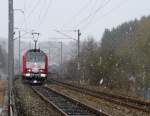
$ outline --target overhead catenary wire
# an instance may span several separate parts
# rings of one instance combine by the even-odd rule
[[[68,19],[66,24],[64,24],[64,25],[68,24],[68,22],[71,22],[79,16],[86,10],[84,9],[87,9],[90,4],[91,6],[91,2],[94,0],[89,0],[84,4],[85,5],[81,7],[69,20]],[[96,1],[97,1],[98,0],[96,0]]]
[[[122,0],[122,1],[117,4],[117,5],[112,8],[107,12],[103,14],[98,17],[99,19],[99,20],[95,22],[95,23],[99,21],[100,20],[114,11],[119,8],[123,5],[125,5],[123,4],[129,0],[123,1],[125,0]],[[92,21],[92,19],[88,21],[88,23],[83,26],[82,27],[83,31],[84,30],[89,26]]]
[[[77,41],[78,40],[74,38],[58,30],[56,30],[54,31],[64,36]]]
[[[98,1],[99,0],[95,0],[95,4],[92,5],[94,6],[92,6],[90,14],[92,14],[94,10],[94,7],[97,5]],[[92,21],[91,20],[94,18],[92,17],[91,16],[89,21],[88,19],[88,23]],[[105,1],[102,0],[101,3],[101,4]],[[86,26],[86,23],[85,24]],[[82,28],[83,28],[83,27],[82,26]]]
[[[28,28],[28,26],[26,18],[26,8],[27,0],[24,0],[24,9],[23,7],[24,11],[24,15],[23,13],[24,17],[24,26],[26,30]],[[23,25],[23,24],[22,23],[22,25]]]
[[[24,0],[24,7],[23,5],[24,9],[25,11],[26,9],[27,0]]]
[[[24,17],[24,21],[21,26],[22,27],[24,23],[24,27],[27,31],[28,30],[29,22],[29,18],[32,14],[33,16],[33,14],[37,9],[38,6],[40,2],[40,0],[32,1],[36,4],[31,4],[31,0],[30,2],[30,6],[28,5],[28,1],[26,0],[24,0],[24,9],[23,7],[24,11],[24,15],[23,13]],[[29,8],[31,8],[28,13],[27,9],[27,5],[29,10]],[[27,20],[28,18],[28,22]]]
[[[26,30],[28,27],[27,21],[26,18],[26,14],[24,12],[23,16],[24,14],[24,26]]]
[[[28,17],[30,17],[34,12],[38,6],[41,0],[37,0],[37,1],[32,8],[30,12],[27,16]]]
[[[27,9],[26,10],[27,2],[26,0],[24,2],[24,12],[25,10],[24,19],[24,23],[25,25],[24,25],[27,30],[28,26],[27,25],[29,25],[29,20],[28,21],[28,23],[26,19],[28,18],[29,19],[29,18],[32,14],[32,17],[36,12],[38,14],[39,12],[39,20],[36,18],[38,17],[34,17],[31,19],[34,19],[33,27],[31,27],[35,29],[33,30],[36,30],[40,27],[43,22],[44,21],[49,9],[50,5],[52,2],[52,0],[43,0],[45,1],[41,0],[38,0],[34,1],[34,5],[33,3],[32,6],[31,11],[26,12],[28,11],[26,11]],[[41,16],[43,18],[40,19]],[[42,4],[39,3],[43,2],[42,3]],[[36,20],[38,20],[38,21],[34,21]],[[45,7],[46,6],[48,7]]]
[[[32,0],[32,3],[31,0],[25,0],[26,7],[26,11],[27,9],[30,10],[31,10],[32,7],[34,2],[36,1],[34,0]]]
[[[41,17],[40,20],[38,24],[38,28],[42,25],[46,18],[48,13],[49,13],[50,6],[52,5],[52,0],[48,0],[47,8],[46,8],[44,13],[41,20]]]
[[[73,18],[75,18],[79,16],[80,14],[81,16],[82,11],[83,13],[85,9],[88,8],[89,5],[91,5],[91,2],[94,0],[88,0],[88,1],[84,6],[80,8],[78,12],[77,12]]]
[[[40,4],[41,6],[37,14],[40,21],[40,16],[41,18],[44,11],[45,13],[45,8],[48,8],[45,6],[49,3],[46,3],[52,0],[45,0],[41,3],[43,4]]]
[[[14,9],[14,11],[20,11],[21,14],[22,12],[23,17],[23,21],[21,21],[21,23],[18,27],[17,25],[17,29],[19,26],[19,29],[23,29],[24,28],[24,30],[27,30],[27,25],[25,13],[25,1],[24,4],[24,9],[23,10],[21,9]],[[23,27],[23,26],[24,26],[25,27]],[[15,30],[15,27],[14,28]]]
[[[110,3],[111,0],[106,0],[102,1],[102,2],[96,10],[88,15],[88,16],[81,20],[75,27],[76,29],[78,27],[89,20],[89,19],[93,17],[101,10]]]
[[[35,30],[37,29],[39,24],[40,18],[44,10],[46,5],[47,5],[47,0],[41,0],[41,3],[39,9],[37,9],[37,11],[33,14],[35,17],[35,13],[36,13],[36,17],[32,18],[34,19],[34,23],[31,24],[35,24],[33,26]],[[35,22],[35,20],[36,20],[36,21]]]
[[[23,28],[23,25],[24,27],[27,31],[28,26],[27,26],[26,13],[24,12],[22,13],[23,15],[23,21],[21,25],[20,24],[20,28]],[[23,10],[25,11],[25,9]]]
[[[102,18],[108,15],[114,11],[119,8],[123,5],[126,4],[124,3],[130,0],[123,0],[120,2],[114,7],[106,13],[101,15],[99,18]]]
[[[92,8],[91,8],[91,12],[88,13],[89,14],[79,21],[78,24],[76,24],[73,28],[76,28],[79,27],[79,25],[81,25],[82,23],[85,23],[87,20],[84,19],[86,19],[93,14],[93,12],[95,12],[95,10],[94,10],[95,8],[94,7],[96,7],[96,4],[94,4],[95,6],[92,6]],[[96,3],[99,4],[98,6],[102,6],[103,5],[103,3],[105,0],[100,1],[100,4],[99,3]],[[83,22],[83,20],[86,20]],[[96,8],[97,9],[97,8]],[[83,17],[83,16],[82,16]]]
[[[78,25],[83,24],[83,22],[85,22],[89,20],[89,19],[94,17],[97,13],[105,7],[111,0],[105,0],[101,2],[99,6],[95,11],[91,13],[86,17],[82,20],[80,22]]]
[[[92,5],[90,15],[92,13],[95,7],[98,3],[99,0],[95,0],[94,4]],[[103,1],[104,0],[102,0],[102,1]]]

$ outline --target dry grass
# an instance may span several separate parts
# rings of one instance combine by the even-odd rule
[[[76,81],[67,81],[68,83],[83,87],[93,90],[96,90],[97,91],[109,93],[115,95],[119,95],[133,98],[141,100],[150,102],[150,100],[145,100],[144,97],[138,95],[134,92],[125,90],[124,88],[113,88],[111,89],[107,87],[95,85],[90,85],[86,83],[84,84],[80,84],[80,82]]]
[[[3,105],[5,92],[6,82],[2,80],[0,80],[0,106],[2,106]]]

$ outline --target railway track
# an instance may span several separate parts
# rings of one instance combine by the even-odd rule
[[[100,111],[84,104],[83,104],[76,100],[65,95],[63,95],[49,88],[41,86],[32,86],[32,88],[34,91],[35,92],[44,100],[48,103],[50,103],[56,110],[60,112],[61,115],[68,116],[108,116],[107,114]]]
[[[115,95],[103,92],[101,92],[93,90],[87,88],[81,87],[67,83],[58,81],[56,80],[51,80],[51,82],[55,82],[54,83],[63,87],[66,87],[72,90],[79,92],[81,92],[88,95],[98,98],[103,99],[110,102],[114,103],[118,105],[124,106],[138,110],[145,112],[146,112],[150,113],[150,103],[148,102],[143,101],[135,99],[128,97],[121,96],[119,95]]]

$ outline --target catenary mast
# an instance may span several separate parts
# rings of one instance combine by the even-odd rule
[[[13,4],[13,0],[8,0],[8,12],[9,10],[8,17],[8,97],[9,109],[12,103],[11,102],[12,86],[12,80],[14,76],[14,46],[13,42],[14,32],[14,15]],[[10,113],[9,115],[11,115]],[[10,109],[9,110],[10,112]]]

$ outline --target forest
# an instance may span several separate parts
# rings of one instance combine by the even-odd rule
[[[126,22],[114,28],[110,29],[105,29],[105,30],[101,39],[99,42],[95,41],[95,38],[91,37],[81,43],[81,45],[80,56],[78,60],[78,57],[73,58],[68,62],[64,64],[65,66],[63,73],[67,79],[72,80],[83,81],[88,84],[93,85],[98,85],[105,86],[109,88],[120,88],[124,89],[128,91],[132,91],[134,92],[138,90],[143,90],[141,89],[147,90],[150,86],[150,16],[147,17],[142,17],[142,18],[138,20],[136,19],[132,21],[128,22]],[[80,68],[78,67],[78,61],[80,65]]]

